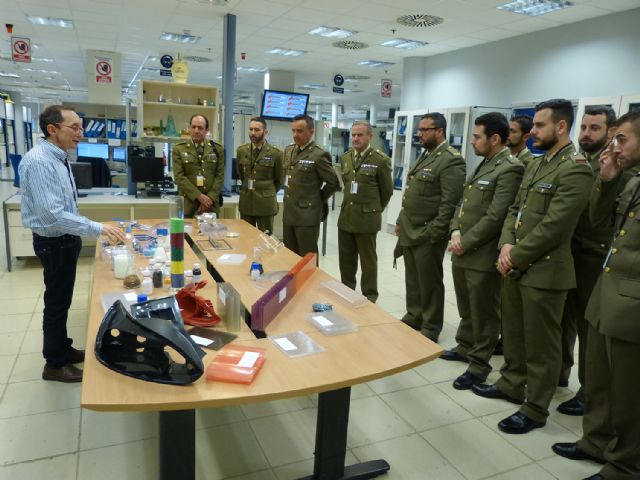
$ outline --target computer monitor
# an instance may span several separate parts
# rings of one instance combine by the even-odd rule
[[[161,157],[146,157],[134,156],[129,159],[129,165],[131,169],[131,178],[133,182],[162,182],[164,179],[164,159]]]
[[[88,157],[101,158],[107,160],[109,159],[109,144],[91,143],[79,143],[77,153],[78,157]]]
[[[126,147],[114,147],[113,150],[113,156],[112,160],[115,162],[125,162],[126,160]]]
[[[68,165],[70,165],[77,189],[91,189],[93,186],[93,172],[91,163],[79,162],[72,162]]]

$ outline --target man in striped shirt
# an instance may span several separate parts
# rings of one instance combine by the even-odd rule
[[[65,382],[81,382],[83,371],[73,365],[84,361],[84,351],[72,348],[72,339],[67,337],[67,317],[73,294],[77,261],[82,245],[80,236],[97,237],[104,234],[112,241],[124,240],[124,233],[117,227],[92,221],[78,214],[76,188],[68,160],[68,150],[77,148],[83,132],[81,119],[73,110],[59,105],[46,107],[39,117],[39,124],[45,138],[26,154],[19,167],[22,199],[21,208],[23,226],[32,229],[34,251],[42,262],[45,287],[43,319],[43,353],[46,363],[42,375],[43,379]]]

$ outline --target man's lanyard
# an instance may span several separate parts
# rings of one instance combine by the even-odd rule
[[[67,170],[69,179],[72,189],[74,197],[74,202],[77,209],[78,207],[78,195],[77,188],[73,179],[73,178],[70,166],[67,158],[65,158],[64,163]]]

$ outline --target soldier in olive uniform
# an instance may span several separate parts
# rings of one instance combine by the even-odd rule
[[[570,101],[558,99],[541,103],[536,108],[532,133],[536,147],[546,151],[544,156],[533,160],[526,169],[519,191],[505,221],[499,243],[498,269],[505,278],[502,293],[502,317],[505,363],[501,369],[501,378],[493,385],[476,384],[471,387],[475,393],[488,398],[503,398],[516,403],[524,403],[519,411],[498,423],[498,428],[506,433],[525,433],[545,425],[550,402],[555,392],[561,365],[561,322],[567,291],[576,285],[570,246],[571,237],[579,216],[588,201],[589,190],[593,180],[591,169],[584,157],[578,155],[568,136],[573,122],[573,108]]]
[[[485,158],[465,184],[462,201],[458,207],[452,223],[449,249],[452,253],[452,270],[458,308],[461,319],[456,337],[457,345],[453,350],[446,351],[440,358],[447,360],[464,360],[470,363],[467,371],[453,381],[453,387],[460,390],[470,389],[473,384],[483,383],[492,369],[489,362],[497,342],[500,330],[500,307],[501,277],[495,267],[498,255],[498,241],[507,212],[513,202],[519,187],[524,169],[523,164],[510,154],[505,145],[509,132],[509,126],[504,114],[492,112],[476,118],[471,141],[476,154]]]
[[[376,241],[377,232],[381,229],[381,220],[382,212],[390,200],[393,190],[391,171],[391,163],[389,157],[379,150],[371,148],[372,130],[368,121],[355,121],[352,127],[351,134],[353,147],[341,156],[341,169],[344,187],[344,196],[338,222],[339,263],[342,283],[355,290],[356,285],[356,275],[359,255],[361,264],[361,291],[374,304],[378,297],[377,280],[377,264]]]
[[[407,312],[401,320],[436,343],[442,329],[444,313],[443,259],[449,236],[450,223],[461,197],[465,176],[465,162],[459,152],[450,146],[446,138],[446,120],[440,112],[424,114],[419,124],[418,135],[425,150],[408,173],[406,190],[403,195],[402,208],[396,222],[395,232],[399,237],[395,255],[404,255]]]
[[[224,150],[222,144],[206,140],[206,134],[208,130],[208,119],[202,115],[196,114],[190,119],[190,140],[175,145],[172,153],[174,181],[178,187],[179,194],[184,197],[184,211],[185,217],[192,217],[197,214],[209,212],[219,213],[219,197],[224,175]]]
[[[527,147],[526,143],[530,136],[530,132],[533,125],[532,117],[528,115],[518,115],[511,118],[509,122],[509,135],[507,143],[512,155],[522,162],[526,167],[534,157],[532,153]]]
[[[265,119],[258,117],[250,119],[249,129],[250,143],[239,146],[236,153],[238,172],[242,185],[239,201],[239,210],[241,219],[246,221],[264,232],[273,234],[273,220],[278,210],[276,195],[282,184],[282,151],[277,147],[268,143],[266,139],[267,130]]]
[[[589,210],[587,206],[582,212],[572,238],[571,247],[576,275],[576,288],[569,290],[565,306],[562,325],[563,334],[562,341],[563,363],[558,385],[567,386],[573,361],[576,333],[579,341],[578,376],[581,387],[573,398],[561,403],[557,408],[559,412],[570,415],[579,415],[583,413],[584,394],[583,390],[584,378],[584,358],[587,342],[587,323],[584,317],[587,303],[600,273],[613,232],[612,228],[593,228],[589,218]],[[582,152],[587,159],[594,172],[594,181],[599,175],[599,157],[608,140],[608,131],[615,120],[615,113],[611,107],[592,107],[587,109],[581,121],[579,143]]]
[[[300,256],[310,252],[317,253],[320,224],[328,215],[328,199],[340,189],[339,180],[332,166],[330,154],[314,143],[313,139],[314,129],[313,119],[306,115],[299,115],[293,118],[292,131],[294,143],[286,148],[284,154],[284,183],[285,189],[283,219],[283,234],[285,246]]]
[[[586,310],[588,324],[585,385],[585,410],[583,420],[583,437],[576,443],[557,443],[553,445],[554,452],[567,458],[578,460],[588,459],[605,463],[600,472],[588,478],[592,480],[634,480],[640,478],[640,390],[638,386],[638,366],[640,362],[640,262],[640,175],[636,173],[626,184],[622,192],[618,195],[623,179],[621,170],[629,170],[640,165],[640,112],[625,113],[617,122],[619,126],[612,143],[600,159],[599,177],[595,183],[590,202],[590,217],[594,226],[613,227],[615,234]]]

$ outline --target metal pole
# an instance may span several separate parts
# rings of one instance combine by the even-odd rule
[[[232,159],[235,154],[235,149],[233,141],[233,114],[234,110],[235,74],[236,40],[236,16],[231,14],[224,15],[223,42],[223,65],[222,96],[223,118],[223,142],[225,154],[225,158],[224,181],[222,191],[231,193],[232,189]]]

